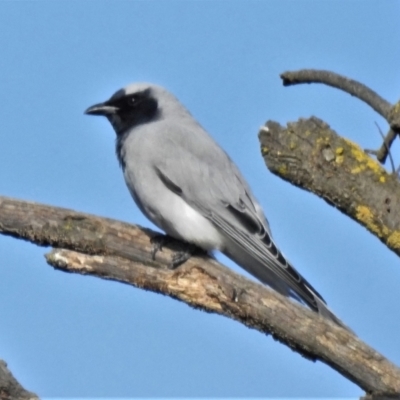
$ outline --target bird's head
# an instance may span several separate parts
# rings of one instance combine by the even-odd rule
[[[112,95],[110,99],[104,102],[93,105],[86,110],[84,114],[105,116],[110,122],[118,135],[122,134],[127,130],[141,124],[147,123],[156,120],[161,117],[162,112],[162,103],[171,95],[163,88],[152,84],[144,83],[135,83],[122,88]]]

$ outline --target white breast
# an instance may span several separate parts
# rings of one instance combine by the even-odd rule
[[[215,249],[219,250],[223,250],[223,237],[214,225],[197,211],[190,206],[180,197],[171,192],[170,193],[170,198],[165,208],[163,207],[162,213],[168,225],[168,229],[164,229],[171,235],[180,238],[188,242],[193,243],[206,250],[211,250]]]
[[[167,188],[155,173],[148,168],[146,172],[142,167],[138,174],[143,173],[145,177],[137,175],[139,169],[127,168],[124,172],[125,180],[134,200],[143,213],[156,225],[172,237],[194,244],[207,251],[214,250],[223,250],[224,246],[224,238],[217,229],[210,221],[189,205],[180,197]]]
[[[189,205],[180,197],[165,187],[162,195],[163,199],[161,203],[157,201],[156,212],[150,211],[153,222],[170,235],[174,237],[194,244],[208,251],[214,249],[219,250],[223,250],[223,237],[212,223]]]

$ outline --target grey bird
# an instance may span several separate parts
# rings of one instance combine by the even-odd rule
[[[128,188],[136,204],[149,220],[171,236],[197,246],[206,251],[219,250],[259,280],[284,295],[292,297],[305,304],[314,311],[342,326],[341,322],[327,307],[323,298],[297,271],[282,254],[273,241],[270,228],[262,209],[239,170],[230,158],[174,96],[162,87],[147,83],[135,83],[117,91],[109,100],[89,107],[85,114],[106,116],[116,132],[116,152]]]

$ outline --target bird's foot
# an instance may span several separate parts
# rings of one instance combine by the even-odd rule
[[[157,234],[151,238],[152,248],[151,254],[152,258],[152,260],[155,260],[156,254],[160,251],[162,251],[162,248],[170,242],[173,240],[170,236],[161,234]]]
[[[172,257],[172,260],[170,265],[169,266],[170,269],[175,269],[184,263],[192,257],[195,253],[199,251],[198,247],[194,245],[190,244],[185,244],[185,246],[184,250],[176,252]]]
[[[172,256],[171,262],[168,267],[170,269],[175,269],[186,262],[188,260],[195,254],[204,255],[208,253],[195,245],[185,242],[178,242],[178,245],[182,250],[175,251]],[[172,242],[177,243],[175,239],[167,235],[157,234],[151,238],[152,248],[151,254],[152,260],[155,260],[156,254],[160,251],[162,251],[163,247],[167,245]]]

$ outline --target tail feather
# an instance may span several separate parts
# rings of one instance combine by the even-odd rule
[[[314,296],[317,303],[319,316],[320,315],[330,320],[341,327],[353,333],[355,333],[346,325],[329,309],[325,303],[318,298],[318,296]]]
[[[324,300],[320,294],[303,278],[300,275],[303,289],[301,292],[295,290],[295,288],[290,287],[288,283],[279,278],[270,268],[255,257],[251,253],[244,251],[234,243],[230,246],[226,246],[224,253],[235,262],[260,281],[287,297],[291,297],[302,303],[307,305],[309,308],[323,317],[330,320],[339,326],[351,332],[352,332],[326,305]],[[289,267],[294,269],[288,262],[287,264]]]

